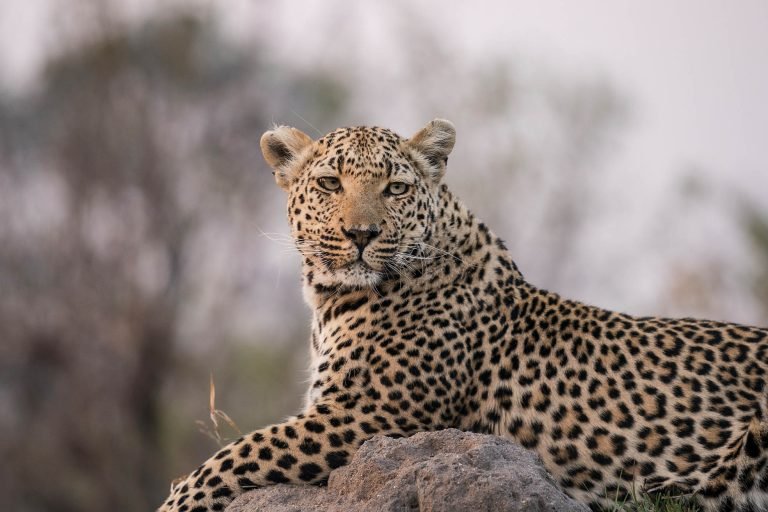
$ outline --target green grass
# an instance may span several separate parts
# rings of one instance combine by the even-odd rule
[[[670,492],[668,493],[656,493],[651,495],[644,493],[635,493],[625,499],[615,499],[613,504],[605,509],[604,512],[701,512],[701,509],[689,495],[682,495]]]

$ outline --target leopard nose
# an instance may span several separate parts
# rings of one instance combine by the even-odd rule
[[[378,226],[372,224],[366,227],[360,226],[354,226],[347,230],[342,227],[342,232],[344,236],[353,242],[361,253],[370,242],[374,238],[379,235],[381,230]]]

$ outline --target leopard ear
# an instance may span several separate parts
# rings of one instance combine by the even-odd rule
[[[266,162],[273,168],[276,182],[282,188],[287,190],[292,181],[296,178],[298,171],[296,163],[304,150],[312,144],[312,139],[307,135],[298,129],[286,126],[280,126],[263,134],[260,140],[260,146]]]
[[[455,141],[455,130],[454,126],[450,121],[442,119],[435,119],[429,123],[407,141],[407,144],[419,153],[426,161],[430,176],[437,182],[442,178],[446,167],[448,156],[453,148]]]

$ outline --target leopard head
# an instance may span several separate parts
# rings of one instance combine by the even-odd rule
[[[294,241],[304,260],[305,276],[310,285],[354,287],[358,288],[375,286],[384,280],[395,278],[418,261],[429,247],[434,232],[439,184],[445,170],[448,156],[455,142],[455,129],[450,121],[435,119],[407,140],[389,130],[376,127],[355,127],[338,129],[315,141],[295,128],[282,126],[266,132],[261,139],[261,149],[268,164],[272,167],[277,184],[287,192],[288,217]]]

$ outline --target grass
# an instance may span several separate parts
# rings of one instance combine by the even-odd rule
[[[633,491],[632,495],[624,499],[614,499],[612,505],[603,510],[606,512],[701,512],[701,509],[691,497],[690,495],[683,495],[672,492],[665,492],[651,494],[643,493],[637,493]]]
[[[200,420],[196,421],[200,432],[206,436],[211,438],[221,448],[230,441],[233,437],[228,437],[222,432],[223,426],[220,421],[227,425],[231,431],[237,434],[235,437],[240,437],[242,433],[238,426],[230,417],[227,413],[217,408],[215,403],[216,399],[216,391],[213,376],[211,373],[209,387],[209,412],[210,426],[207,422]]]

